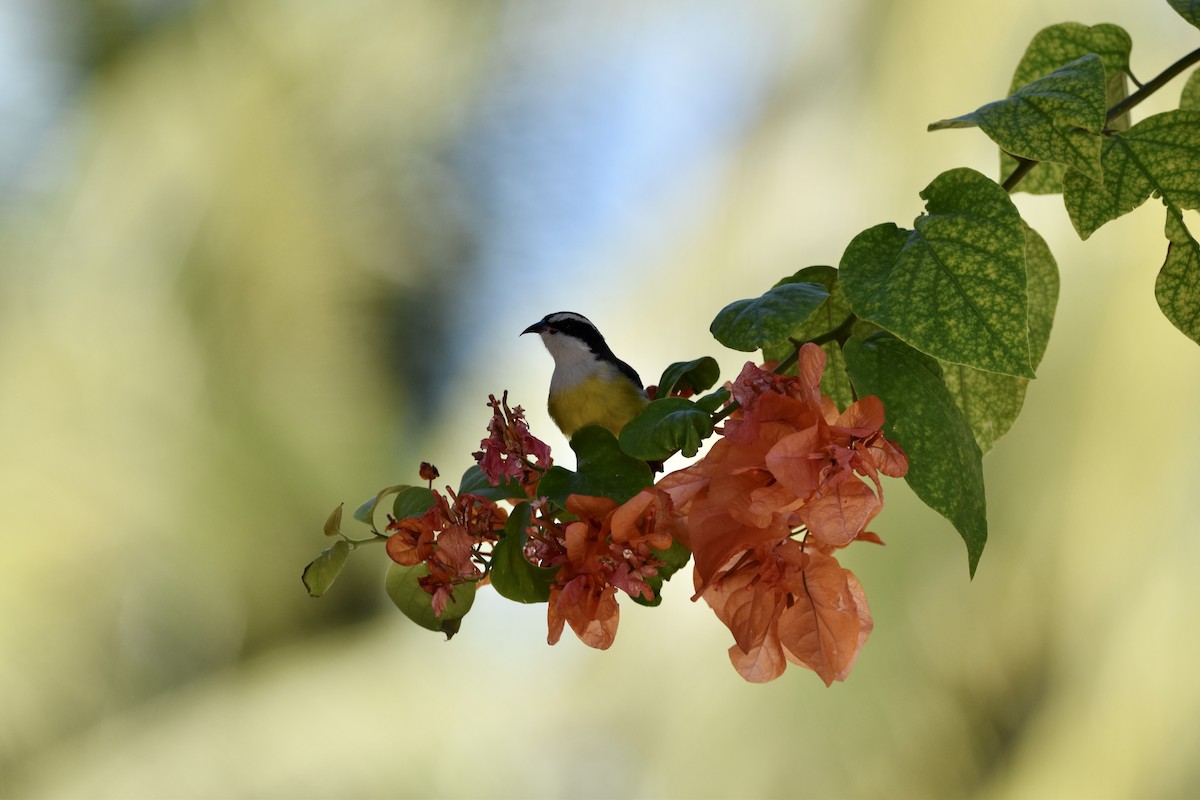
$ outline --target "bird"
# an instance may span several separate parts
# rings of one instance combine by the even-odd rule
[[[569,438],[586,425],[599,425],[618,435],[625,424],[640,413],[650,401],[635,369],[615,355],[596,326],[582,314],[568,311],[559,311],[548,315],[525,329],[521,335],[537,332],[555,362],[549,390],[548,405],[549,414],[561,431]]]

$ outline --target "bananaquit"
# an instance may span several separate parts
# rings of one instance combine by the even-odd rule
[[[555,366],[551,380],[548,403],[549,414],[568,439],[583,426],[598,425],[607,428],[616,435],[627,422],[641,412],[648,402],[640,377],[632,367],[616,357],[597,328],[584,316],[571,312],[555,312],[530,326],[521,333],[538,333],[554,360]]]

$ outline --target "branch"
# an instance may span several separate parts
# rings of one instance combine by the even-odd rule
[[[1010,194],[1014,191],[1016,187],[1039,162],[1035,160],[1028,159],[1021,157],[1016,157],[1018,162],[1017,166],[1004,182],[1002,183],[1002,187]]]
[[[1170,66],[1157,76],[1144,84],[1136,91],[1108,110],[1106,117],[1106,122],[1110,122],[1128,112],[1171,80],[1193,65],[1200,62],[1200,48],[1186,55]]]

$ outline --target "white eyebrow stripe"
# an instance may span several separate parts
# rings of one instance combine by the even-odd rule
[[[587,325],[593,328],[597,327],[588,319],[580,314],[572,312],[559,312],[549,316],[546,321],[551,324],[558,323],[569,320],[579,322]]]

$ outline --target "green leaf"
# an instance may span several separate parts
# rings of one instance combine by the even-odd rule
[[[695,401],[695,405],[702,410],[710,414],[714,413],[728,402],[731,395],[728,389],[721,387],[715,391],[700,398]]]
[[[403,489],[410,488],[406,485],[395,485],[383,489],[378,492],[376,496],[363,503],[357,508],[353,514],[353,518],[370,526],[375,529],[373,517],[375,511],[380,501],[385,497],[398,492]]]
[[[658,384],[657,398],[668,398],[671,392],[677,388],[693,394],[701,392],[713,386],[720,377],[720,369],[716,360],[707,356],[685,362],[677,362],[670,365],[663,373]]]
[[[959,532],[967,547],[969,570],[973,577],[987,539],[986,503],[980,450],[970,429],[945,385],[936,362],[883,331],[863,338],[856,335],[849,340],[844,348],[850,376],[860,396],[876,395],[883,401],[886,413],[885,433],[904,449],[909,459],[909,469],[906,480],[920,499],[951,522]]]
[[[412,621],[426,629],[444,633],[449,640],[459,631],[462,617],[469,611],[474,601],[477,583],[468,582],[454,586],[452,598],[439,618],[432,610],[432,596],[419,585],[419,580],[428,574],[427,564],[423,563],[413,566],[403,566],[393,562],[389,567],[385,581],[386,592],[396,606]]]
[[[946,385],[971,429],[982,452],[988,452],[996,440],[1010,429],[1023,405],[1028,379],[981,371],[966,366],[943,363],[942,367]],[[1026,225],[1026,261],[1030,310],[1030,357],[1035,368],[1044,354],[1053,322],[1059,289],[1059,279],[1057,266],[1047,244],[1038,233]]]
[[[1086,239],[1100,227],[1140,206],[1152,193],[1178,208],[1200,208],[1200,110],[1176,110],[1152,116],[1136,124],[1127,131],[1105,137],[1102,155],[1104,177],[1102,182],[1093,181],[1077,173],[1068,173],[1063,184],[1065,205],[1075,228],[1082,239]]]
[[[943,364],[943,381],[968,424],[982,453],[987,453],[998,439],[1011,428],[1023,405],[1029,379],[986,372],[955,364]]]
[[[1180,109],[1187,110],[1200,110],[1200,68],[1191,74],[1184,87],[1181,94],[1180,105]]]
[[[616,439],[610,431],[598,426],[585,426],[570,439],[570,446],[577,456],[577,472],[572,472],[560,466],[553,466],[539,482],[539,495],[548,497],[560,507],[565,507],[566,498],[571,494],[608,497],[620,503],[627,501],[652,482],[652,473],[645,461],[628,455],[621,450]]]
[[[823,286],[813,283],[802,282],[777,285],[759,297],[736,301],[726,306],[716,317],[710,327],[711,334],[722,344],[733,349],[750,352],[786,342],[789,335],[810,318],[829,294]]]
[[[1200,28],[1200,0],[1168,0],[1169,4],[1178,13],[1188,22],[1194,26]]]
[[[676,452],[681,452],[688,458],[696,454],[702,442],[712,434],[713,426],[710,414],[687,399],[666,397],[651,402],[639,415],[628,422],[621,430],[619,440],[621,450],[635,458],[651,461],[664,460]]]
[[[1184,224],[1178,209],[1169,208],[1166,228],[1169,241],[1166,259],[1156,280],[1155,295],[1161,310],[1171,323],[1196,343],[1200,343],[1200,245]]]
[[[329,536],[339,535],[341,533],[340,528],[342,520],[344,503],[340,503],[331,513],[324,524],[324,535]]]
[[[420,517],[434,505],[436,501],[435,492],[426,487],[418,486],[400,487],[393,505],[393,517],[398,520],[413,517]]]
[[[1009,90],[1010,96],[1021,88],[1071,62],[1091,53],[1097,54],[1102,60],[1106,76],[1106,107],[1113,107],[1127,96],[1129,63],[1132,42],[1128,33],[1117,25],[1103,24],[1090,27],[1077,23],[1068,22],[1051,26],[1040,31],[1030,43],[1016,69]],[[1066,166],[1055,163],[1040,163],[1019,184],[1020,191],[1036,194],[1061,193]],[[1000,176],[1008,176],[1017,167],[1017,160],[1001,150]],[[1128,127],[1128,115],[1108,122],[1108,128],[1120,130]]]
[[[518,482],[506,479],[496,486],[491,485],[477,463],[468,468],[464,473],[461,479],[458,491],[459,495],[469,493],[495,501],[527,497],[525,492]]]
[[[814,314],[789,337],[800,342],[809,341],[831,333],[841,327],[853,314],[838,278],[838,270],[830,266],[811,266],[803,269],[791,276],[780,281],[780,284],[795,282],[809,282],[822,284],[831,293]],[[841,410],[853,403],[849,379],[845,371],[845,364],[839,342],[830,341],[822,345],[827,355],[827,364],[821,383],[822,392],[832,398]],[[781,361],[794,352],[794,345],[789,341],[781,345],[765,348],[763,354],[765,361]]]
[[[524,555],[524,549],[528,539],[527,531],[531,523],[531,510],[528,502],[521,502],[515,507],[506,524],[504,536],[498,541],[493,550],[490,575],[491,584],[501,596],[513,601],[525,603],[548,602],[551,587],[558,569],[537,567],[529,562]]]
[[[1049,246],[1038,232],[1022,222],[1027,245],[1025,251],[1029,308],[1030,358],[1035,369],[1039,366],[1046,351],[1055,316],[1060,284],[1058,267]]]
[[[838,270],[831,266],[819,265],[806,267],[776,283],[776,287],[799,283],[807,283],[818,284],[826,289],[828,296],[811,316],[790,333],[790,338],[803,342],[812,340],[835,331],[853,314],[840,285]],[[789,354],[793,348],[791,343],[786,341],[779,346],[779,353],[764,353],[768,358],[777,355],[781,358]]]
[[[1060,163],[1095,178],[1100,178],[1100,133],[1106,123],[1106,88],[1104,67],[1099,56],[1090,53],[1019,89],[1006,99],[990,103],[968,114],[931,124],[929,130],[957,127],[978,126],[1005,151],[1013,155],[1034,160]]]
[[[664,563],[659,568],[656,575],[646,580],[654,595],[653,599],[647,600],[639,595],[632,598],[638,604],[651,607],[658,606],[662,600],[662,586],[671,576],[688,563],[691,557],[691,551],[678,542],[673,541],[671,547],[666,550],[654,549],[655,554]]]
[[[1016,69],[1010,84],[1009,94],[1059,68],[1088,54],[1096,54],[1101,58],[1106,74],[1128,72],[1132,41],[1130,35],[1121,27],[1108,23],[1089,26],[1072,22],[1064,22],[1044,28],[1033,37]]]
[[[862,232],[848,245],[841,262],[841,282],[847,298],[856,315],[889,331],[921,351],[945,361],[1010,375],[1033,377],[1028,330],[1028,302],[1024,259],[1025,239],[1020,216],[1004,189],[978,172],[961,167],[941,174],[920,195],[927,200],[927,213],[916,220],[912,232],[887,223]]]
[[[847,371],[842,346],[836,342],[828,342],[821,346],[826,353],[826,366],[820,384],[821,392],[832,399],[839,409],[843,411],[851,405],[855,399],[851,383]]]
[[[351,551],[350,545],[344,540],[339,540],[328,547],[315,559],[305,567],[302,573],[302,580],[310,596],[315,598],[323,595],[331,586],[342,570]]]

